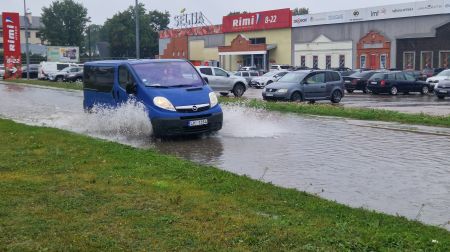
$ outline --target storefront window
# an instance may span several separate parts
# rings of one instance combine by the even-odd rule
[[[382,54],[381,56],[380,54],[380,69],[384,69],[388,68],[386,66],[387,58],[386,54]]]
[[[366,68],[366,55],[361,55],[360,58],[360,68]]]
[[[314,69],[318,69],[318,56],[313,56],[313,67]]]
[[[301,56],[301,67],[306,67],[306,56]]]
[[[434,67],[433,66],[433,52],[431,51],[422,51],[421,54],[421,69],[430,68]]]
[[[339,67],[343,68],[344,66],[345,68],[345,55],[340,55],[339,58]]]
[[[403,68],[406,69],[415,69],[415,52],[404,52],[403,62]]]
[[[332,56],[328,55],[326,57],[326,69],[331,69],[331,57]]]
[[[262,38],[251,38],[249,39],[251,44],[265,44],[266,42],[266,38],[264,37]]]
[[[440,67],[447,68],[449,68],[450,66],[450,51],[441,51],[440,54]]]

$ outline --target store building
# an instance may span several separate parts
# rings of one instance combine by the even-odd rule
[[[223,25],[195,27],[182,29],[165,30],[160,32],[159,48],[160,58],[181,58],[188,59],[196,65],[213,65],[220,66],[228,70],[233,71],[242,66],[255,66],[262,70],[267,70],[271,64],[291,64],[291,25],[292,17],[290,9],[275,10],[227,16],[223,17]]]
[[[450,0],[432,0],[426,1],[349,10],[325,13],[293,16],[292,45],[293,50],[292,55],[294,65],[301,66],[324,68],[334,67],[367,68],[377,69],[382,68],[406,68],[404,59],[415,62],[411,68],[422,69],[420,57],[427,58],[433,58],[433,67],[442,66],[448,59],[448,48],[450,44],[448,37],[448,25],[450,21]]]

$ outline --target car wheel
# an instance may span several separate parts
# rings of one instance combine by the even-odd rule
[[[429,93],[429,87],[427,86],[423,86],[422,91],[421,89],[421,94],[425,94],[425,95]]]
[[[220,92],[220,95],[225,97],[226,95],[227,97],[229,93],[227,92]]]
[[[331,98],[331,102],[334,103],[338,103],[340,102],[342,98],[342,94],[341,91],[337,90],[335,90],[332,94]]]
[[[392,86],[394,87],[391,87],[390,92],[391,95],[397,95],[398,94],[398,90],[396,86]]]
[[[370,93],[370,91],[367,86],[362,90],[364,94]]]
[[[347,93],[353,93],[354,91],[355,90],[351,90],[347,89],[347,91],[346,89]]]
[[[244,94],[245,90],[245,88],[243,84],[242,84],[239,83],[234,86],[233,91],[232,91],[235,97],[240,97]]]
[[[439,100],[440,98],[441,100],[445,98],[445,96],[440,95],[437,96]]]
[[[63,77],[59,76],[58,75],[55,79],[56,82],[63,82]]]
[[[291,101],[296,102],[302,102],[303,100],[303,98],[300,92],[295,92],[291,95],[290,99]]]

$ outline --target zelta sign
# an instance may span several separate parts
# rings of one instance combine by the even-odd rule
[[[20,78],[22,69],[21,59],[20,36],[20,23],[19,14],[15,13],[3,12],[2,14],[3,36],[4,58],[5,73],[4,78]]]
[[[274,10],[255,13],[250,13],[227,16],[223,17],[222,29],[224,33],[240,32],[272,29],[289,28],[291,27],[292,18],[291,9],[281,9],[279,10]]]

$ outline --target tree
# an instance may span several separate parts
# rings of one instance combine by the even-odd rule
[[[59,1],[54,1],[49,7],[42,7],[42,19],[43,26],[40,31],[43,39],[47,41],[50,45],[57,46],[76,46],[83,47],[84,34],[86,23],[90,20],[87,16],[87,9],[81,4],[77,3],[72,0],[65,0]]]
[[[95,54],[96,46],[97,43],[102,41],[101,38],[102,27],[101,25],[91,24],[86,29],[86,33],[84,39],[84,43],[83,48],[85,48],[83,52],[88,53],[89,51],[89,44],[90,46],[92,55],[93,54]]]
[[[295,15],[304,15],[309,14],[309,8],[304,8],[304,7],[302,8],[296,8],[292,10],[292,14]]]
[[[136,53],[135,42],[135,15],[134,6],[130,6],[127,10],[116,14],[105,22],[101,31],[102,39],[110,43],[111,56],[116,57],[135,57]],[[161,30],[166,29],[170,21],[170,14],[167,12],[160,12],[156,10],[150,11],[147,14],[144,4],[140,3],[138,7],[140,26],[140,50],[142,57],[154,57],[159,51],[158,38],[159,40],[158,31]]]

